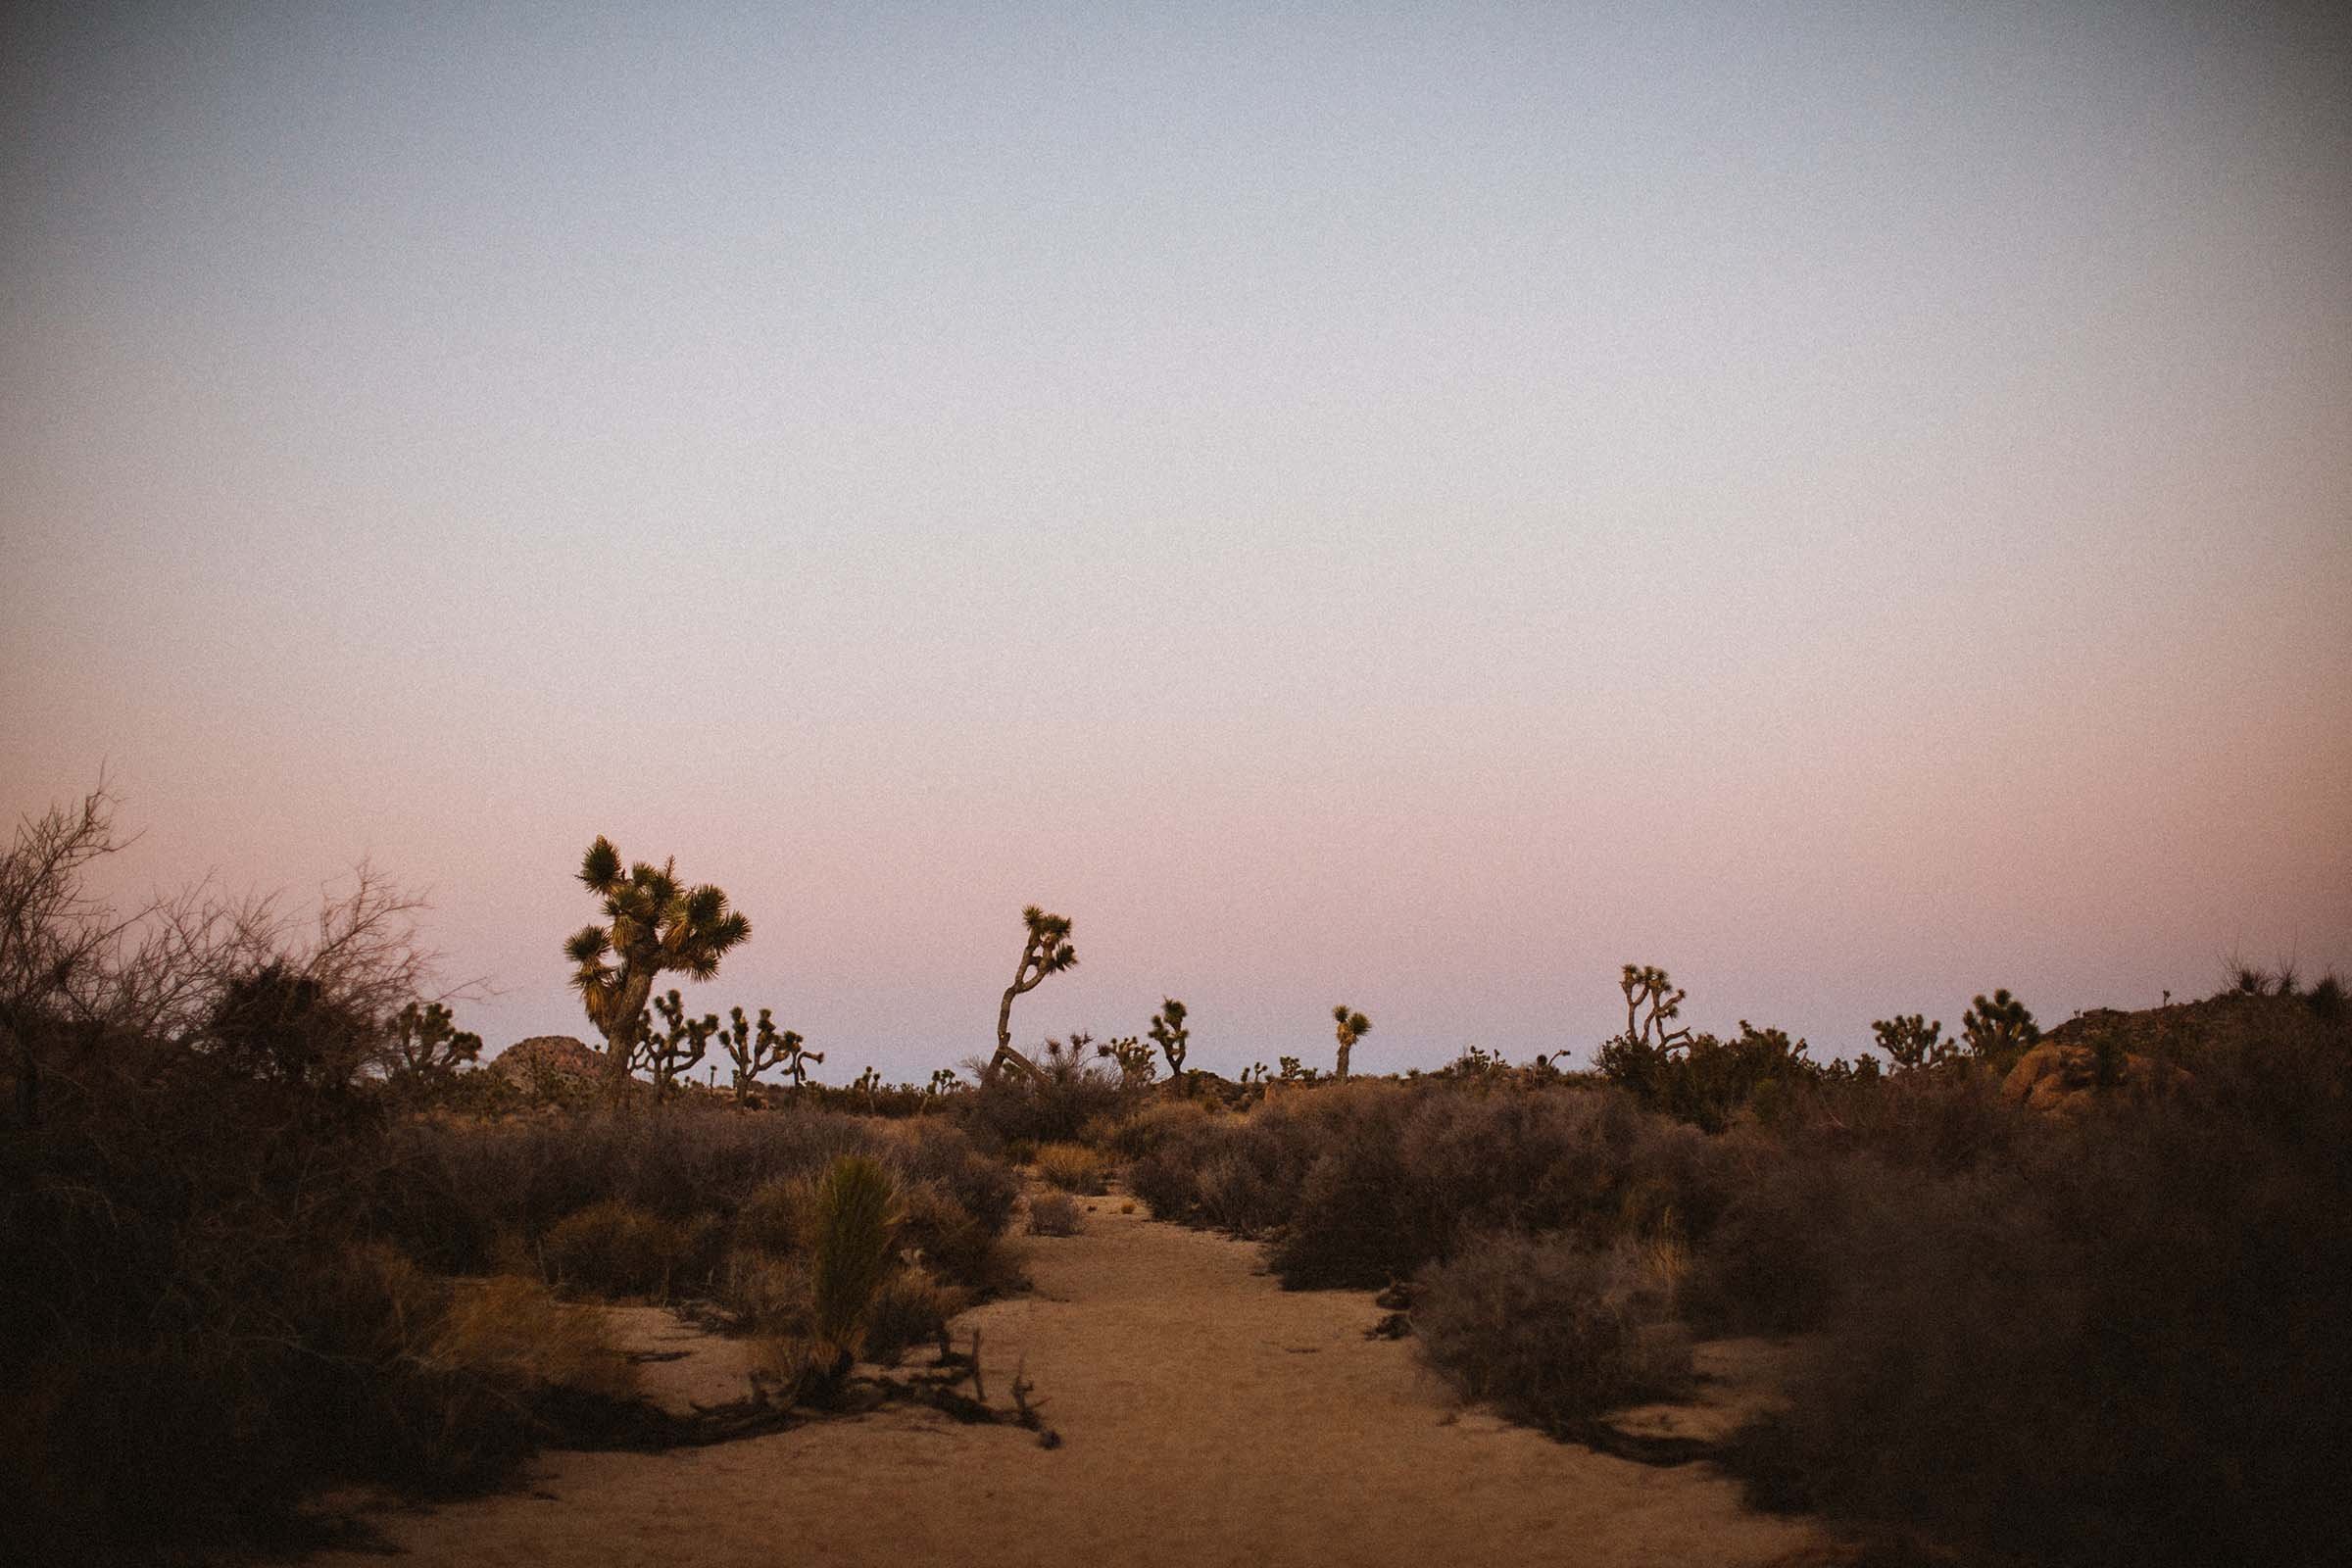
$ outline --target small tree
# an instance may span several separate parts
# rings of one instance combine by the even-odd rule
[[[1688,1027],[1670,1028],[1688,992],[1673,988],[1668,973],[1659,967],[1627,963],[1622,969],[1621,985],[1628,1006],[1627,1041],[1664,1053],[1689,1042],[1692,1031]]]
[[[1975,997],[1971,1007],[1963,1014],[1962,1033],[1970,1054],[2004,1071],[2040,1040],[2040,1031],[2029,1009],[2005,988],[1996,990],[1989,1002],[1983,994]]]
[[[1335,1078],[1344,1080],[1348,1076],[1351,1048],[1356,1041],[1370,1032],[1372,1025],[1368,1017],[1360,1012],[1351,1012],[1345,1004],[1334,1006],[1332,1015],[1335,1021],[1338,1047]]]
[[[1922,1014],[1898,1015],[1890,1019],[1875,1020],[1872,1025],[1877,1045],[1889,1058],[1898,1071],[1939,1067],[1962,1058],[1960,1042],[1940,1038],[1941,1021],[1928,1022]]]
[[[773,1026],[771,1008],[760,1008],[755,1029],[740,1005],[730,1008],[730,1026],[720,1031],[719,1038],[733,1064],[732,1081],[736,1102],[743,1103],[749,1099],[760,1072],[783,1064],[799,1054],[804,1038],[794,1031],[778,1033]]]
[[[412,1000],[395,1015],[388,1026],[389,1069],[394,1076],[422,1081],[445,1078],[478,1057],[483,1042],[478,1034],[455,1029],[452,1011],[442,1003],[421,1003]]]
[[[1128,1087],[1148,1085],[1156,1074],[1156,1065],[1152,1049],[1133,1036],[1115,1038],[1096,1048],[1100,1058],[1113,1061],[1120,1069],[1122,1085]]]
[[[636,861],[624,876],[616,849],[600,834],[583,858],[578,880],[603,901],[606,923],[584,927],[565,943],[565,954],[575,966],[571,983],[581,994],[589,1020],[607,1039],[606,1092],[616,1102],[625,1090],[655,979],[664,971],[677,971],[703,982],[715,976],[722,956],[750,936],[749,919],[730,909],[725,893],[712,884],[688,889],[677,881],[672,860],[660,867]]]
[[[1189,1047],[1189,1031],[1186,1027],[1187,1008],[1184,1003],[1171,998],[1163,998],[1162,1008],[1152,1017],[1148,1032],[1150,1039],[1159,1047],[1167,1061],[1171,1078],[1181,1086],[1183,1078],[1183,1065]]]
[[[1040,906],[1032,905],[1021,911],[1028,933],[1012,984],[1003,994],[997,1030],[998,1049],[983,1076],[992,1077],[1007,1066],[1023,1077],[1035,1076],[1036,1065],[1010,1046],[1009,1012],[1015,997],[1034,989],[1045,977],[1073,967],[1078,960],[1069,939],[1073,924],[1068,918],[1043,911]]]
[[[655,1000],[654,1006],[661,1014],[666,1028],[658,1035],[651,1030],[649,1018],[641,1029],[642,1062],[650,1070],[659,1091],[666,1093],[677,1078],[704,1060],[710,1039],[720,1032],[720,1020],[714,1012],[696,1019],[685,1016],[680,993],[674,988]]]

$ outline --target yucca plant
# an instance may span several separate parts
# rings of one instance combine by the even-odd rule
[[[600,834],[584,857],[578,880],[603,901],[606,924],[585,926],[565,943],[565,955],[575,967],[570,983],[581,993],[589,1020],[607,1039],[606,1092],[616,1102],[626,1090],[632,1054],[641,1042],[647,1005],[657,977],[664,971],[682,972],[698,982],[715,977],[722,956],[750,936],[749,919],[729,907],[727,896],[713,884],[688,888],[676,879],[673,859],[659,867],[637,861],[624,873],[616,849]]]
[[[1348,1075],[1350,1054],[1353,1044],[1372,1029],[1371,1021],[1364,1013],[1351,1011],[1345,1004],[1334,1006],[1332,1015],[1335,1021],[1338,1048],[1335,1077],[1344,1081]]]
[[[893,1245],[903,1209],[896,1186],[881,1164],[865,1155],[844,1155],[832,1161],[812,1194],[806,1222],[806,1242],[811,1261],[812,1333],[839,1375],[860,1349],[865,1318],[895,1260]]]

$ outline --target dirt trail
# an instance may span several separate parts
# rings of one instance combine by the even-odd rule
[[[959,1345],[979,1326],[991,1399],[1001,1402],[1021,1360],[1064,1444],[1050,1452],[1017,1427],[961,1427],[931,1411],[894,1408],[713,1447],[662,1455],[555,1453],[539,1468],[534,1492],[375,1518],[414,1565],[557,1564],[560,1568],[804,1564],[1138,1565],[1572,1564],[1762,1564],[1821,1543],[1804,1524],[1744,1511],[1733,1484],[1704,1465],[1655,1469],[1556,1443],[1458,1405],[1417,1363],[1412,1345],[1363,1337],[1383,1314],[1364,1294],[1282,1292],[1247,1245],[1124,1214],[1115,1200],[1096,1200],[1080,1236],[1029,1241],[1033,1295],[985,1306],[957,1321]],[[739,1351],[646,1311],[626,1320],[627,1331],[690,1356],[646,1368],[650,1389],[708,1401],[741,1395]],[[1648,1429],[1699,1431],[1724,1415],[1719,1406],[1652,1410]],[[313,1561],[352,1568],[383,1559],[336,1553]]]

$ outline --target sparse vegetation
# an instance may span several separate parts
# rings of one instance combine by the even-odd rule
[[[1917,1012],[1872,1024],[1890,1069],[1813,1060],[1805,1041],[1744,1021],[1725,1040],[1679,1022],[1685,995],[1661,968],[1625,965],[1626,1024],[1587,1074],[1471,1047],[1430,1075],[1362,1079],[1348,1057],[1370,1020],[1335,1007],[1340,1055],[1327,1079],[1292,1058],[1239,1086],[1188,1065],[1184,1005],[1167,998],[1142,1040],[1057,1040],[978,1083],[807,1085],[808,1051],[767,1014],[691,1017],[673,989],[612,1024],[630,988],[662,969],[707,973],[744,929],[719,896],[598,848],[582,868],[612,923],[573,938],[574,979],[608,1038],[606,1059],[560,1039],[533,1075],[466,1071],[480,1046],[426,990],[405,897],[368,872],[307,932],[261,902],[178,901],[119,917],[80,879],[117,842],[104,793],[22,827],[0,871],[0,1034],[13,1122],[0,1146],[0,1436],[14,1550],[40,1562],[172,1561],[280,1541],[305,1494],[357,1478],[426,1492],[493,1483],[535,1446],[629,1411],[630,1365],[604,1341],[599,1302],[682,1301],[760,1338],[785,1402],[839,1395],[858,1355],[894,1363],[916,1344],[943,1346],[935,1379],[981,1376],[944,1351],[950,1319],[1019,1279],[1004,1243],[1020,1186],[1001,1156],[1034,1162],[1030,1234],[1066,1238],[1117,1173],[1153,1215],[1257,1238],[1286,1288],[1378,1290],[1432,1367],[1465,1394],[1562,1437],[1602,1441],[1608,1411],[1684,1386],[1694,1334],[1797,1336],[1786,1407],[1720,1453],[1756,1495],[1985,1563],[2329,1561],[2352,1518],[2333,1472],[2351,1438],[2352,1344],[2337,1329],[2352,1283],[2352,1051],[2339,980],[2238,967],[2222,996],[2135,1015],[2093,1010],[2044,1032],[2007,990],[1973,999],[1956,1041]],[[625,1085],[647,1113],[599,1116],[553,1087],[557,1066],[591,1083],[624,1044],[655,1082]],[[1029,909],[1030,939],[1010,998],[1071,962],[1067,920]],[[729,1094],[685,1078],[715,1038],[736,1065]],[[780,1067],[796,1086],[761,1110],[758,1074]]]

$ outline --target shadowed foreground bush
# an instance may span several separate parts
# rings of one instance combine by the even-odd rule
[[[1942,1175],[1917,1169],[1895,1182],[1879,1159],[1845,1161],[1838,1180],[1873,1184],[1823,1243],[1841,1285],[1796,1379],[1788,1415],[1750,1444],[1745,1466],[1781,1497],[1855,1519],[1918,1528],[1967,1549],[2041,1563],[2334,1562],[2352,1524],[2340,1461],[2352,1445],[2352,1339],[2343,1331],[2352,1285],[2352,1057],[2344,1035],[2281,1011],[2273,1033],[2193,1065],[2193,1088],[2170,1100],[2117,1101],[2074,1126],[2022,1118],[2001,1158]]]

